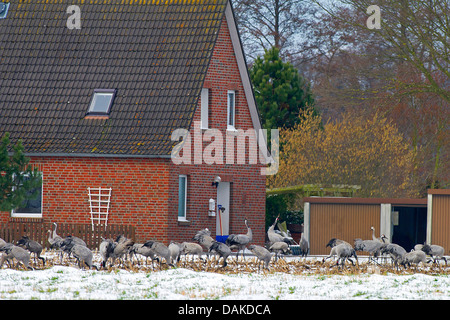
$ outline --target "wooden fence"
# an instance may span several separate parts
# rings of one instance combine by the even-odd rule
[[[110,238],[114,239],[121,234],[128,238],[135,239],[135,227],[130,225],[109,225],[105,227],[104,225],[94,225],[93,229],[91,224],[76,224],[60,223],[57,228],[57,234],[63,238],[69,235],[79,237],[84,240],[90,249],[94,249],[98,248],[102,238]],[[49,247],[50,245],[48,241],[49,236],[48,229],[53,231],[54,227],[52,223],[34,222],[27,221],[25,222],[10,222],[0,225],[0,237],[6,241],[15,243],[25,235],[26,235],[31,239],[40,243],[45,247]]]

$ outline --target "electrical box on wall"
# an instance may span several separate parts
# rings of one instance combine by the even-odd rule
[[[393,211],[391,215],[392,223],[393,226],[398,226],[399,224],[399,212],[397,211]]]
[[[209,201],[209,216],[215,216],[216,214],[216,209],[215,211],[216,204],[215,200],[211,198]]]

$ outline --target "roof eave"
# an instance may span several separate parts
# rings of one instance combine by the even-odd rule
[[[63,152],[59,153],[25,153],[25,156],[30,157],[74,157],[97,158],[155,158],[170,159],[172,155],[162,155],[140,154],[115,154],[93,153],[66,153]]]
[[[312,204],[343,204],[366,205],[373,205],[390,204],[400,206],[427,206],[427,199],[425,198],[420,199],[408,198],[363,198],[341,197],[305,197],[303,200]]]

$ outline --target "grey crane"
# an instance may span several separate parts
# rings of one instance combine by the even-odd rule
[[[64,240],[68,238],[72,239],[76,244],[87,246],[87,245],[84,240],[78,237],[71,235],[67,236],[65,236],[67,237],[62,239]],[[57,238],[58,237],[63,238],[59,236],[56,231],[58,226],[57,223],[53,222],[54,227],[55,227],[53,231],[53,238]]]
[[[149,256],[152,260],[152,267],[153,265],[153,260],[155,260],[155,256],[156,256],[155,252],[150,248],[145,246],[141,243],[135,243],[130,247],[129,251],[130,259],[132,260],[133,255],[137,255],[138,254],[145,257],[146,259],[146,265],[148,265],[148,258]],[[135,258],[138,262],[139,265],[139,259]]]
[[[0,248],[6,245],[7,243],[4,239],[0,238]]]
[[[354,247],[355,251],[359,251],[368,252],[369,254],[369,261],[376,261],[372,258],[378,258],[381,252],[381,250],[384,245],[384,243],[380,240],[363,240],[359,238],[358,238],[354,240]]]
[[[372,240],[381,242],[382,243],[390,243],[388,239],[385,235],[386,234],[381,234],[379,238],[376,237],[375,233],[375,229],[372,225],[371,227],[372,233]],[[380,254],[381,255],[379,251],[378,254]],[[386,257],[385,255],[384,257]]]
[[[430,245],[425,243],[422,248],[421,250],[432,257],[435,263],[438,261],[436,260],[443,259],[445,262],[446,267],[447,265],[447,260],[444,256],[444,253],[445,251],[443,247],[438,245]]]
[[[100,243],[99,250],[101,255],[103,259],[102,265],[105,269],[106,263],[109,258],[112,260],[111,265],[112,266],[117,258],[120,259],[127,254],[132,246],[133,246],[134,242],[133,240],[129,239],[122,235],[119,235],[114,242],[112,239],[101,239],[104,240]]]
[[[88,247],[87,246],[87,245],[85,242],[85,241],[78,237],[71,235],[69,235],[64,238],[62,243],[61,244],[61,250],[62,248],[65,252],[69,252],[70,253],[70,250],[65,250],[63,249],[67,247],[67,244],[75,244]],[[65,245],[62,244],[66,243],[65,244]],[[70,256],[70,254],[68,255]]]
[[[35,264],[36,262],[36,257],[42,260],[44,267],[45,265],[45,258],[41,257],[41,253],[43,249],[42,245],[39,243],[31,239],[27,236],[24,235],[21,239],[18,240],[17,245],[23,247],[29,251],[35,254]]]
[[[274,222],[269,228],[267,232],[267,234],[270,244],[272,244],[276,242],[285,242],[288,244],[292,244],[293,242],[293,238],[291,237],[285,236],[275,231],[275,225],[276,225],[279,218],[279,216],[278,215]]]
[[[207,250],[207,255],[209,259],[209,251],[210,247],[215,240],[211,237],[211,233],[208,228],[207,228],[200,230],[196,233],[192,239],[192,240],[196,241]]]
[[[0,238],[0,250],[1,252],[1,248],[6,247],[4,246],[9,246],[13,245],[11,243],[7,243],[4,239]],[[9,266],[11,266],[9,259],[8,260],[5,253],[3,256],[2,254],[2,259],[0,267],[0,269],[3,264],[4,260],[6,260],[7,261]]]
[[[304,236],[304,233],[302,233],[301,238],[299,243],[300,251],[301,256],[306,258],[309,252],[309,243]]]
[[[406,254],[406,250],[404,248],[397,244],[390,243],[384,245],[381,250],[381,253],[384,254],[384,253],[389,254],[393,262],[397,269],[398,269],[398,264],[402,261],[405,254]]]
[[[372,225],[370,229],[372,230],[372,240],[382,242],[384,243],[384,240],[382,239],[384,235],[381,235],[378,239],[375,234],[375,229]]]
[[[51,249],[59,249],[63,240],[61,237],[57,235],[55,236],[54,232],[51,231],[53,230],[48,230],[47,232],[49,235],[48,240]]]
[[[252,241],[252,231],[248,224],[248,220],[246,219],[245,218],[244,222],[247,228],[247,234],[232,234],[226,239],[225,243],[229,246],[231,250],[236,249],[237,249],[236,258],[237,259],[238,259],[238,255],[240,250],[242,250],[242,254],[244,261],[245,259],[244,254],[244,250],[247,245]]]
[[[97,266],[93,264],[92,259],[93,261],[93,254],[91,250],[85,246],[77,244],[74,244],[71,250],[73,256],[77,258],[79,262],[83,261],[89,268],[93,268],[97,270],[99,270]]]
[[[106,239],[102,238],[102,241],[99,246],[99,252],[102,258],[101,266],[104,268],[106,267],[106,263],[110,256],[114,250],[114,241],[111,239]]]
[[[388,238],[387,238],[385,234],[381,234],[380,238],[379,238],[382,243],[385,244],[389,244],[390,242]],[[387,257],[387,256],[381,253],[381,250],[380,252],[380,256],[382,260],[386,261]]]
[[[419,251],[412,250],[412,251],[405,254],[400,262],[405,268],[411,266],[411,264],[415,264],[417,266],[416,267],[421,263],[424,265],[432,260],[428,261],[427,261],[425,252],[418,250]]]
[[[227,262],[226,261],[228,257],[231,253],[231,249],[225,244],[221,242],[215,241],[213,241],[210,247],[209,252],[215,251],[223,260],[223,263],[222,268],[226,267],[227,266]]]
[[[326,246],[327,247],[328,247],[332,248],[340,244],[345,244],[351,247],[352,247],[349,243],[343,240],[335,238],[331,238],[333,239],[330,239]]]
[[[167,246],[160,242],[149,240],[144,243],[144,246],[151,248],[155,253],[158,257],[163,258],[166,260],[166,264],[173,267],[174,265],[171,263],[170,252]],[[161,269],[161,259],[159,259],[160,267]]]
[[[382,234],[380,237],[381,241],[386,244],[389,244],[390,242],[388,238],[385,234]]]
[[[114,259],[118,258],[121,259],[125,256],[125,260],[127,254],[132,246],[134,245],[134,241],[133,240],[128,238],[123,235],[120,235],[116,238],[114,250],[112,257]]]
[[[352,264],[352,265],[356,265],[355,264],[352,259],[349,259],[354,256],[357,262],[358,260],[355,249],[350,245],[348,243],[344,242],[336,245],[331,248],[330,255],[323,259],[323,263],[324,262],[328,259],[334,256],[337,256],[336,266],[339,266],[339,262],[341,262],[340,267],[341,265],[341,269],[344,266],[345,260],[349,260]]]
[[[264,268],[267,269],[271,259],[275,254],[276,253],[272,253],[264,247],[256,245],[251,245],[248,247],[251,252],[259,259],[258,270],[260,270],[260,265],[262,261],[264,264]]]
[[[0,248],[4,247],[7,243],[4,239],[0,238]],[[8,259],[8,263],[9,265],[9,261]],[[3,262],[2,263],[3,265]]]
[[[180,247],[180,254],[184,254],[185,258],[185,264],[186,262],[186,256],[189,254],[193,255],[192,256],[192,261],[194,261],[194,256],[197,255],[200,260],[204,260],[201,257],[201,255],[203,251],[202,246],[196,243],[190,242],[183,242]]]
[[[63,239],[63,240],[60,247],[63,252],[66,252],[69,258],[71,258],[70,257],[72,253],[71,248],[76,244],[81,246],[85,246],[87,247],[84,241],[81,239],[80,238],[70,235]]]
[[[51,246],[49,247],[52,248],[57,248],[59,249],[63,240],[63,238],[57,234],[56,229],[57,231],[57,224],[55,223],[53,223],[54,229],[53,231],[49,230],[48,229],[49,236],[48,240]]]
[[[21,247],[15,245],[11,243],[5,243],[0,249],[0,251],[2,251],[6,253],[1,257],[0,264],[0,268],[1,268],[5,260],[15,258],[17,261],[22,263],[27,269],[34,270],[29,264],[30,260],[30,254],[28,251]]]
[[[179,262],[181,255],[181,243],[171,241],[168,247],[170,254],[171,263],[174,264]]]
[[[46,231],[49,233],[48,241],[50,245],[50,249],[54,249],[55,250],[60,251],[60,263],[62,263],[64,250],[63,252],[61,249],[61,245],[64,239],[60,236],[58,235],[56,231],[57,229],[57,225],[54,221],[53,225],[54,227],[53,231],[51,230]]]
[[[47,233],[49,233],[48,241],[50,245],[50,249],[52,249],[56,250],[60,252],[60,263],[62,262],[63,256],[63,252],[61,249],[61,245],[63,241],[63,240],[60,236],[56,235],[55,237],[55,232],[52,232],[52,230],[48,230]]]
[[[269,247],[269,251],[274,252],[275,254],[275,261],[277,261],[279,255],[282,254],[288,254],[290,251],[288,244],[285,242],[275,242]]]
[[[84,262],[87,267],[97,269],[98,271],[98,267],[94,265],[92,261],[93,259],[93,254],[91,250],[85,246],[77,243],[73,238],[69,237],[67,237],[63,242],[61,246],[66,252],[70,252],[77,260],[79,264],[80,268],[82,268],[81,262]]]
[[[67,236],[69,237],[73,240],[75,244],[87,247],[87,245],[84,240],[78,237],[71,235]]]

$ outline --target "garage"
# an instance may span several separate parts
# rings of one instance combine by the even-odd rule
[[[347,198],[325,197],[309,197],[304,199],[304,235],[310,244],[310,255],[327,255],[331,250],[325,246],[331,238],[338,238],[353,244],[354,238],[372,239],[373,233],[371,227],[373,227],[375,236],[379,238],[382,233],[392,242],[402,245],[408,251],[412,249],[416,243],[424,243],[427,237],[427,222],[428,218],[427,199],[396,199],[374,198]]]
[[[428,189],[427,224],[427,242],[429,243],[443,246],[445,250],[445,255],[450,255],[450,235],[449,231],[450,225],[450,189]]]

